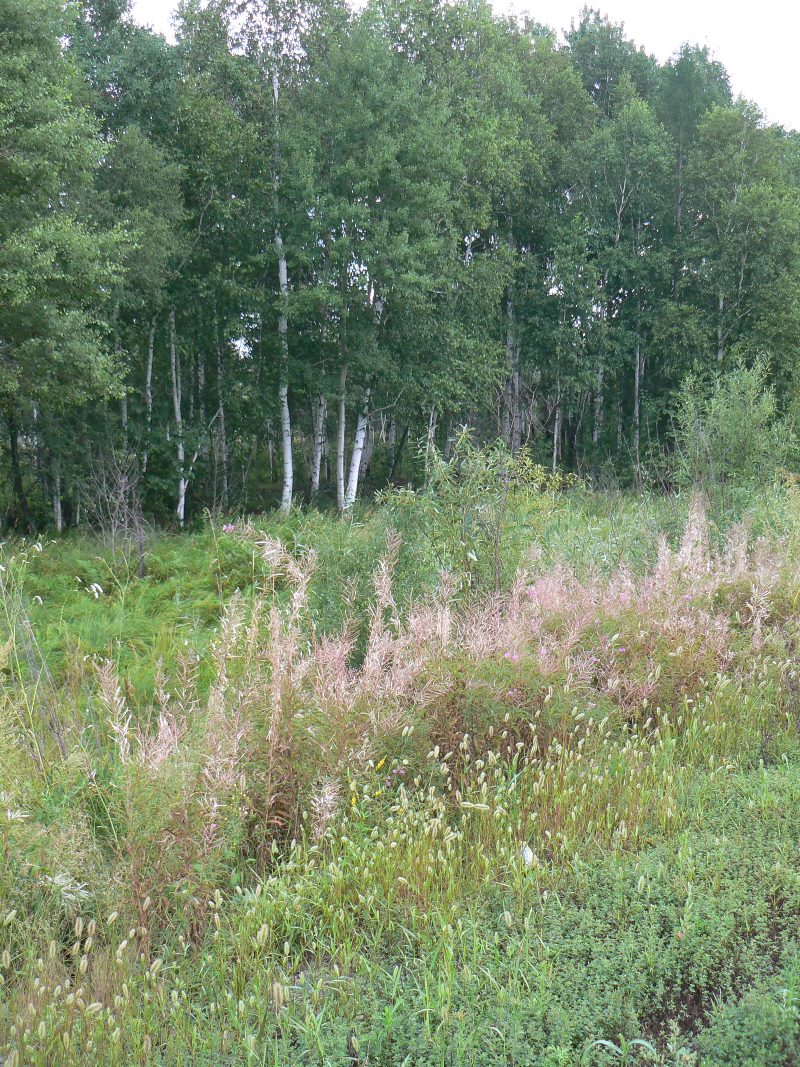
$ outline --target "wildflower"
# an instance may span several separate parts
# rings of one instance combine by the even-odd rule
[[[525,843],[521,846],[520,853],[525,866],[532,867],[534,860],[534,853],[528,844]]]
[[[96,600],[103,595],[103,590],[99,583],[93,583],[89,586],[89,590],[93,595]]]
[[[222,532],[228,534],[235,532],[236,528],[236,523],[225,523],[222,528]]]
[[[515,653],[507,652],[504,654],[504,658],[509,661],[515,663],[519,661],[519,655]]]

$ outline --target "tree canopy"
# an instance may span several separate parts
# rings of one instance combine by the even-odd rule
[[[92,492],[92,472],[112,453],[134,456],[144,508],[156,519],[183,524],[207,508],[227,511],[326,497],[346,510],[364,488],[418,475],[415,441],[434,440],[444,449],[464,424],[481,440],[503,439],[511,450],[527,446],[540,461],[642,484],[655,455],[676,446],[675,419],[687,377],[702,386],[756,365],[781,417],[794,418],[800,329],[800,154],[797,134],[768,124],[754,103],[733,99],[727,74],[706,48],[687,45],[663,65],[598,12],[584,8],[561,44],[547,26],[498,16],[485,0],[372,1],[356,12],[337,0],[183,0],[174,44],[133,23],[128,0],[0,0],[0,416],[5,422],[2,508],[11,523],[63,526]]]

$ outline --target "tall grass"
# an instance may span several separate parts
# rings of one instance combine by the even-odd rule
[[[191,549],[217,587],[219,621],[200,634],[178,627],[166,658],[155,640],[145,701],[124,675],[131,660],[113,644],[53,666],[46,703],[19,651],[37,622],[18,622],[45,573],[40,557],[6,561],[7,664],[0,715],[0,976],[0,1047],[10,1063],[340,1063],[344,1064],[777,1063],[799,1033],[792,929],[800,912],[800,836],[788,815],[800,792],[796,503],[783,494],[744,522],[714,525],[698,497],[666,506],[576,495],[509,501],[513,534],[501,540],[505,581],[495,589],[495,568],[437,572],[441,552],[409,558],[407,545],[442,544],[435,528],[422,537],[404,499],[349,527],[308,515],[263,528],[241,523],[231,535],[208,533]],[[159,561],[175,550],[168,543],[151,562],[151,577],[116,590],[123,625],[138,598],[157,603]],[[773,1020],[749,1059],[741,1059],[748,1010]],[[334,598],[330,569],[356,544],[349,579]],[[84,602],[113,616],[106,584]]]

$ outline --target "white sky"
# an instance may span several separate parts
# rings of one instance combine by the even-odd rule
[[[800,65],[797,50],[800,39],[800,4],[795,0],[698,0],[594,0],[588,5],[599,8],[615,22],[624,22],[628,36],[664,61],[685,42],[707,44],[729,72],[734,92],[755,101],[770,121],[800,130]],[[582,6],[582,0],[492,0],[498,11],[531,14],[536,20],[559,30],[567,28]],[[169,0],[133,0],[134,16],[169,36],[171,15],[175,5]]]

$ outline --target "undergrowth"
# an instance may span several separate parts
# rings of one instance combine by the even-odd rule
[[[800,914],[800,701],[797,503],[791,491],[773,494],[748,511],[711,517],[700,498],[650,502],[575,491],[504,498],[501,527],[490,519],[470,526],[469,558],[448,514],[439,528],[435,502],[399,495],[348,524],[311,513],[157,542],[142,581],[91,541],[12,546],[2,572],[6,635],[0,715],[0,1046],[8,1064],[601,1064],[625,1063],[790,1065],[800,1036],[800,959],[794,934]]]

